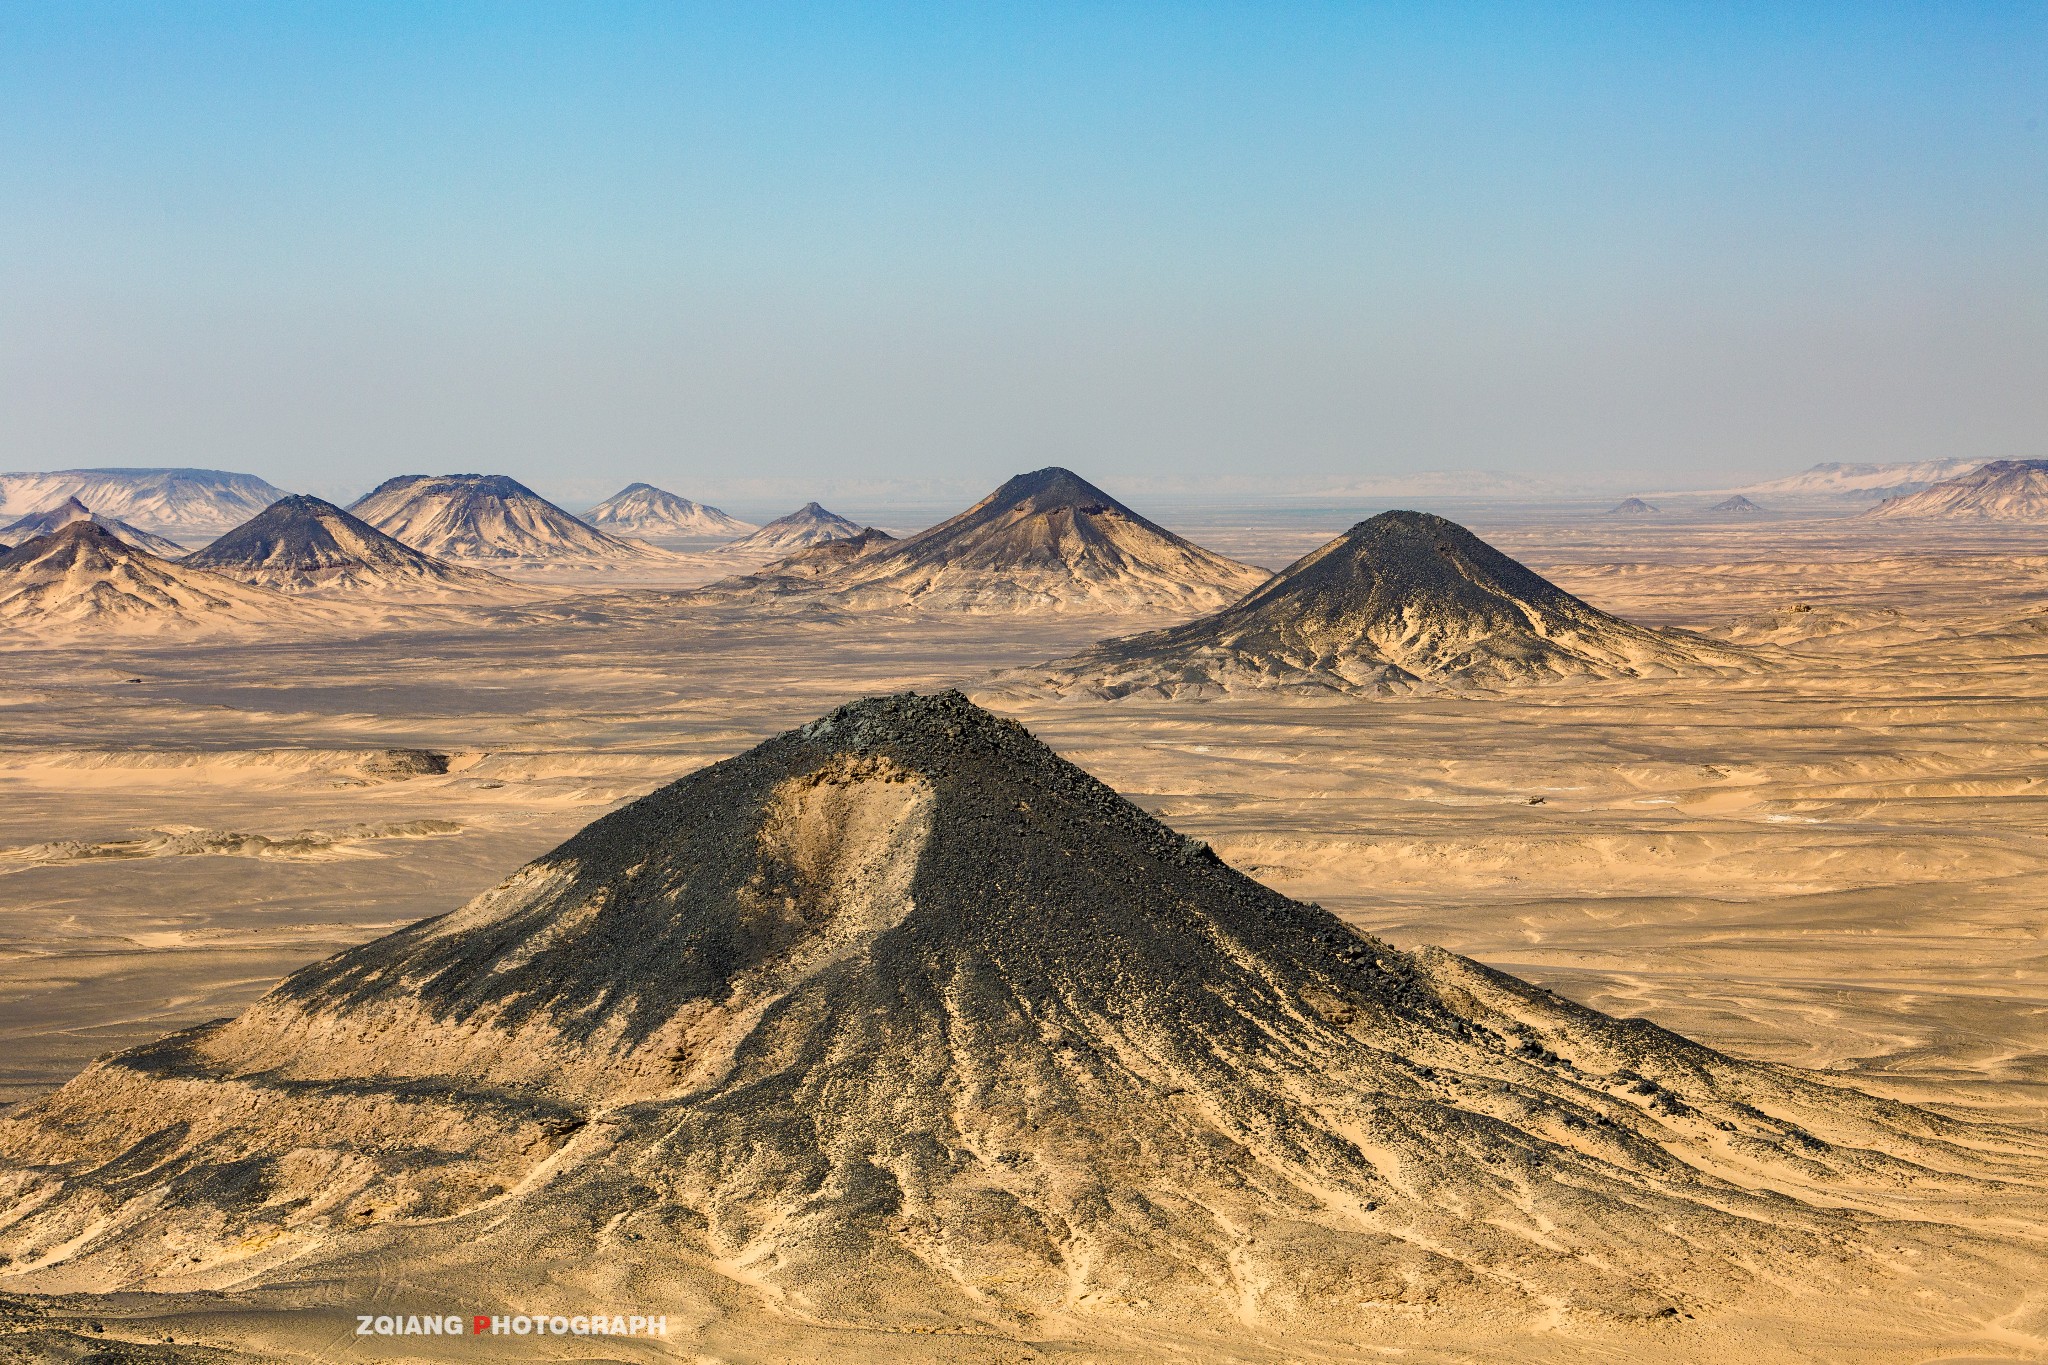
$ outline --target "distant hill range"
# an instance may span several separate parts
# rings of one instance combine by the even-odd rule
[[[441,559],[485,561],[506,560],[590,562],[672,559],[667,553],[638,541],[614,536],[589,525],[508,476],[469,474],[399,476],[388,480],[350,506],[349,512],[409,547]]]
[[[1613,678],[1689,672],[1747,671],[1755,662],[1743,652],[1691,634],[1642,627],[1601,612],[1495,549],[1459,525],[1425,512],[1393,511],[1371,518],[1297,562],[1239,603],[1180,626],[1105,642],[1078,656],[1002,675],[996,686],[1062,694],[1196,696],[1258,691],[1369,695],[1433,684],[1488,687],[1563,677]]]
[[[285,592],[326,591],[350,595],[378,595],[444,591],[457,593],[514,586],[482,570],[453,565],[406,545],[333,504],[307,495],[289,495],[182,561],[189,567],[205,569],[239,581]]]
[[[303,614],[289,598],[205,571],[167,562],[129,545],[90,519],[81,519],[0,555],[0,623],[31,637],[54,633],[91,636],[100,639],[179,632],[228,624],[264,627],[302,621]]]
[[[0,1116],[0,1184],[14,1193],[0,1244],[23,1333],[55,1317],[93,1326],[21,1359],[231,1361],[228,1351],[129,1348],[120,1332],[156,1291],[205,1342],[253,1292],[266,1342],[280,1313],[341,1316],[419,1302],[518,1311],[565,1301],[668,1305],[673,1345],[497,1352],[495,1359],[1001,1360],[1363,1360],[1383,1328],[1486,1343],[1459,1359],[1524,1360],[1539,1335],[1564,1341],[1541,1358],[1716,1360],[1716,1326],[1743,1340],[1763,1300],[1808,1316],[1917,1291],[2009,1307],[2040,1274],[2037,1250],[2001,1263],[1959,1229],[2048,1178],[2041,1136],[2019,1125],[1979,1126],[1859,1092],[1841,1078],[1733,1057],[1637,1018],[1615,1018],[1437,947],[1397,947],[1245,876],[1009,722],[950,694],[862,698],[610,813],[469,903],[303,967],[245,1010],[97,1060],[64,1087]],[[1258,1328],[1256,1347],[1217,1352],[1217,1324]],[[799,1329],[821,1350],[761,1347]],[[1558,1323],[1601,1334],[1581,1350]]]
[[[764,593],[800,597],[805,590],[836,606],[881,609],[904,607],[1003,612],[1026,610],[1207,610],[1236,600],[1271,577],[1266,571],[1222,557],[1144,518],[1069,470],[1049,468],[1014,477],[969,509],[913,536],[874,545],[830,572],[810,574],[807,587],[766,570],[773,584],[738,579],[711,586],[707,593]]]
[[[582,519],[600,529],[641,537],[738,537],[757,530],[753,524],[736,519],[717,508],[696,502],[642,482],[634,482],[591,509]]]
[[[1931,485],[1918,491],[1889,498],[1863,515],[1877,519],[1922,519],[2048,523],[2048,460],[2005,460],[1985,463],[1964,474]]]
[[[156,534],[198,540],[217,535],[247,519],[285,494],[257,476],[216,470],[192,469],[109,468],[37,472],[0,473],[0,516],[18,517],[41,511],[66,498],[75,498],[98,515],[121,520]]]
[[[814,545],[859,535],[864,527],[811,501],[797,511],[767,523],[753,533],[720,548],[719,553],[736,558],[765,562],[781,558]]]
[[[1942,459],[1896,463],[1819,463],[1796,475],[1722,491],[1752,495],[1768,503],[1773,500],[1871,502],[1919,490],[1932,484],[1970,472],[1986,462],[1979,460]]]
[[[67,496],[55,505],[0,528],[0,543],[11,545],[52,533],[75,521],[90,520],[129,545],[160,557],[177,557],[186,553],[186,547],[172,540],[150,533],[121,520],[96,513],[76,498]]]

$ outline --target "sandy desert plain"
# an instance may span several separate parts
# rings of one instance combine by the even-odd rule
[[[429,612],[388,628],[213,641],[21,644],[0,654],[0,1100],[26,1103],[62,1084],[96,1056],[245,1009],[289,971],[473,898],[609,810],[860,695],[958,686],[1262,883],[1403,947],[1438,944],[1613,1015],[1641,1017],[1717,1048],[1983,1125],[1980,1146],[2033,1162],[1994,1198],[1937,1198],[1898,1225],[1898,1263],[1852,1288],[1766,1263],[1736,1300],[1632,1322],[1426,1304],[1351,1339],[1259,1317],[1154,1325],[1141,1313],[1077,1313],[1023,1329],[817,1325],[741,1285],[716,1313],[677,1302],[665,1341],[361,1339],[353,1313],[415,1302],[505,1312],[490,1274],[450,1256],[446,1276],[398,1281],[373,1267],[239,1293],[229,1277],[85,1303],[21,1293],[4,1300],[21,1358],[134,1360],[1389,1360],[2010,1361],[2048,1357],[2048,689],[2048,544],[2037,527],[1889,525],[1835,515],[1626,521],[1584,509],[1496,504],[1441,509],[1576,595],[1638,624],[1683,627],[1756,648],[1769,666],[1741,677],[1582,681],[1354,699],[1057,700],[991,692],[987,675],[1167,621],[1109,614],[760,613],[676,603],[652,581],[601,594],[550,580],[535,601]],[[1147,506],[1156,518],[1220,553],[1277,569],[1370,510],[1223,513]],[[583,1247],[585,1284],[601,1279],[605,1250]]]

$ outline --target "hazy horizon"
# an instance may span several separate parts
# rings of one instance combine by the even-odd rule
[[[407,472],[505,472],[565,501],[592,501],[635,479],[753,510],[811,496],[943,504],[1044,464],[1066,464],[1120,496],[1295,496],[1469,470],[1586,495],[1742,486],[1831,461],[2041,457],[2048,409],[2048,10],[2029,5],[1808,5],[1740,12],[1715,8],[753,7],[356,6],[341,10],[106,4],[14,13],[1,33],[0,396],[10,417],[0,469],[181,465],[237,470],[331,497]]]

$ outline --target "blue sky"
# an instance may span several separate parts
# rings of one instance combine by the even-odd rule
[[[708,498],[860,485],[978,487],[1020,469],[1066,462],[1117,488],[1310,489],[1411,470],[1483,469],[1595,486],[1720,484],[1841,460],[2048,454],[2048,8],[2040,4],[1210,5],[69,4],[0,10],[0,467],[180,463],[253,470],[288,486],[343,492],[396,472],[486,469],[591,497],[636,477]]]

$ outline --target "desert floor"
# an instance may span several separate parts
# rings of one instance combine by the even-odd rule
[[[1662,680],[1380,700],[998,703],[1075,761],[1284,893],[1319,902],[1398,944],[1440,943],[1614,1014],[1640,1015],[1740,1055],[1823,1069],[1865,1089],[1947,1111],[2048,1129],[2048,545],[2039,534],[1874,528],[1825,519],[1645,522],[1496,508],[1458,518],[1599,608],[1757,643],[1774,666],[1740,682]],[[746,620],[686,609],[643,586],[611,596],[568,595],[349,639],[0,649],[0,1101],[17,1102],[60,1084],[92,1056],[240,1009],[295,966],[464,901],[616,804],[862,693],[957,684],[1161,621],[1077,617]],[[1277,567],[1344,527],[1346,519],[1291,516],[1177,527],[1221,551]],[[2037,1359],[2048,1347],[2048,1309],[2016,1288],[2011,1319],[1883,1359]],[[447,773],[409,774],[390,748],[448,754]]]

